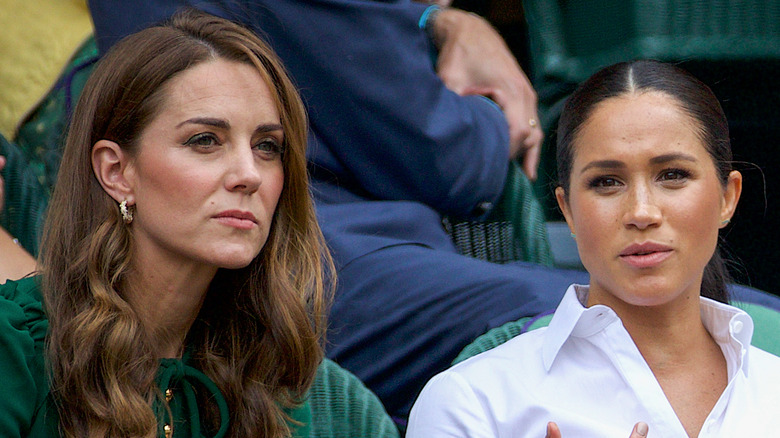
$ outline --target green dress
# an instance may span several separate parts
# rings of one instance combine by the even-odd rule
[[[25,437],[34,438],[49,438],[59,436],[57,412],[49,393],[49,384],[45,369],[45,339],[48,329],[48,321],[42,306],[42,299],[35,276],[18,281],[9,281],[0,287],[0,392],[0,437],[7,438]],[[218,406],[223,421],[219,431],[214,433],[214,438],[224,436],[227,428],[228,409],[224,397],[214,383],[200,371],[190,366],[186,357],[182,359],[161,359],[156,381],[158,385],[165,394],[173,416],[172,429],[174,438],[199,438],[209,436],[202,429],[193,387],[198,386],[210,391]],[[299,407],[288,413],[294,420],[303,425],[295,429],[294,436],[306,437],[310,436],[311,410],[308,400]],[[163,406],[153,406],[159,420],[159,437],[164,438],[167,418],[166,411]]]

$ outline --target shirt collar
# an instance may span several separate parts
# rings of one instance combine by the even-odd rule
[[[754,330],[754,324],[751,317],[744,311],[733,306],[721,303],[701,296],[700,301],[700,308],[703,324],[713,338],[723,349],[725,354],[733,354],[736,366],[747,376],[749,356],[749,348]],[[734,374],[729,369],[729,376]]]
[[[587,337],[596,333],[613,322],[619,319],[612,309],[602,305],[596,305],[586,309],[583,303],[587,301],[588,291],[588,286],[573,284],[567,290],[548,327],[542,353],[545,370],[549,370],[563,345],[569,337]]]
[[[547,329],[542,353],[545,370],[549,371],[562,346],[569,337],[588,337],[602,330],[612,323],[620,320],[613,310],[603,305],[596,305],[589,308],[585,307],[589,290],[588,286],[573,284],[568,288]],[[703,324],[728,356],[727,350],[733,354],[737,368],[747,375],[748,354],[753,332],[753,322],[749,315],[740,309],[701,296],[700,305]],[[729,375],[733,374],[729,369]]]

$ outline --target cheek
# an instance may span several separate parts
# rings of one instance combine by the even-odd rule
[[[283,191],[285,186],[284,175],[283,169],[280,165],[264,172],[263,179],[260,189],[260,195],[266,210],[270,217],[273,217],[273,215],[278,206]]]
[[[714,246],[717,242],[717,237],[719,232],[720,222],[720,211],[721,207],[720,198],[712,196],[701,195],[697,197],[692,197],[687,200],[675,205],[674,213],[669,220],[674,222],[674,226],[679,230],[681,236],[691,236],[690,240],[692,245],[700,245],[704,242],[710,242]]]
[[[613,201],[608,199],[597,199],[585,196],[581,196],[576,199],[572,199],[570,214],[574,224],[578,242],[581,236],[589,241],[590,236],[600,236],[606,234],[614,234],[614,226],[619,224],[620,205]]]
[[[154,208],[165,208],[179,212],[195,210],[200,206],[202,198],[214,191],[213,186],[219,183],[214,173],[204,166],[193,165],[170,157],[163,157],[167,159],[145,161],[143,167],[138,170],[140,185],[137,194],[137,201],[140,206],[151,202],[155,203]]]
[[[283,167],[280,162],[279,166],[275,167],[269,171],[263,179],[263,185],[267,186],[268,197],[276,200],[275,203],[278,201],[285,186],[285,175]]]
[[[584,266],[590,271],[598,270],[597,266],[604,256],[612,251],[609,246],[620,231],[615,227],[620,227],[617,206],[605,199],[596,200],[585,196],[578,199],[572,199],[571,209],[570,211],[576,234],[575,238],[579,255]]]

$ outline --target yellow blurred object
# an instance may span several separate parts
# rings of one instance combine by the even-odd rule
[[[94,31],[86,0],[0,0],[0,85],[0,131],[7,139],[13,139],[19,125],[49,91],[76,50]]]

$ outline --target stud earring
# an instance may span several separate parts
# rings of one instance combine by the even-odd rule
[[[127,200],[123,200],[119,205],[120,212],[124,221],[126,224],[130,224],[133,220],[133,215],[132,211],[129,207],[128,209]]]
[[[571,237],[575,239],[576,239],[576,234],[572,232],[570,232]]]
[[[722,220],[721,225],[724,226],[729,224],[730,223],[730,219],[724,219],[726,220]]]

